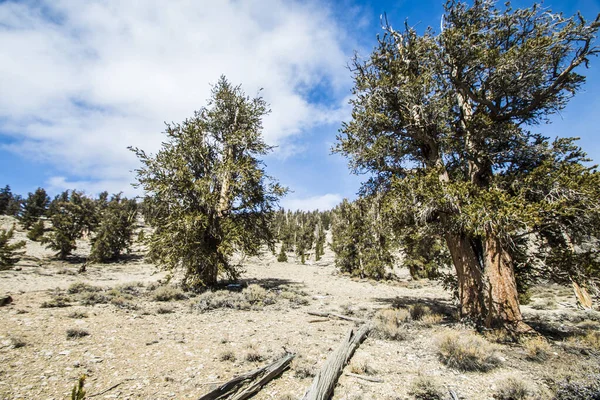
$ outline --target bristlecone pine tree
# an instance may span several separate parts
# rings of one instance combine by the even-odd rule
[[[335,254],[335,264],[343,272],[349,273],[355,276],[382,279],[385,275],[386,269],[392,266],[393,260],[391,252],[390,228],[386,226],[381,210],[381,200],[373,196],[368,198],[360,198],[351,203],[345,199],[334,210],[331,226],[332,230],[332,242],[331,247]]]
[[[76,240],[82,237],[85,232],[90,232],[94,231],[98,223],[98,218],[95,205],[93,200],[87,197],[82,193],[74,190],[70,193],[66,191],[56,197],[51,203],[48,210],[49,216],[52,226],[50,230],[41,240],[48,248],[57,251],[56,256],[61,259],[66,259],[76,247]]]
[[[100,203],[100,220],[94,236],[91,241],[91,260],[97,262],[103,262],[112,261],[116,259],[126,250],[131,246],[133,232],[136,223],[137,209],[137,205],[134,199],[121,198],[121,194],[113,195],[109,202],[104,196],[103,192],[98,200]]]
[[[388,26],[368,60],[354,59],[355,82],[352,120],[343,126],[336,149],[350,158],[351,168],[358,172],[371,172],[374,176],[365,187],[388,191],[396,212],[411,214],[418,224],[435,226],[447,245],[456,270],[462,315],[486,327],[503,326],[519,332],[532,330],[523,322],[518,300],[515,267],[523,249],[538,255],[542,267],[576,280],[599,274],[597,250],[586,247],[586,241],[599,237],[599,173],[583,164],[584,154],[568,138],[551,142],[530,130],[538,123],[548,121],[548,116],[564,108],[586,79],[575,71],[600,51],[594,45],[600,22],[600,16],[591,25],[578,15],[569,19],[537,4],[528,9],[511,9],[509,5],[497,7],[491,0],[475,0],[472,5],[452,0],[446,3],[441,33],[435,34],[431,28],[420,34],[408,26],[400,32]],[[562,265],[557,260],[570,262]]]
[[[30,240],[35,241],[36,241],[40,240],[43,236],[45,232],[45,228],[44,221],[40,219],[32,225],[31,228],[27,234],[27,236]]]
[[[50,203],[50,199],[43,188],[39,188],[33,193],[29,193],[28,197],[23,204],[19,215],[19,219],[24,228],[28,229],[39,220],[40,217],[44,216]]]
[[[167,141],[155,156],[147,155],[143,150],[132,148],[144,166],[137,171],[139,184],[147,193],[148,221],[155,229],[148,241],[150,258],[170,269],[183,268],[185,277],[184,284],[191,287],[216,285],[220,273],[235,279],[240,269],[230,261],[235,251],[250,255],[258,254],[262,244],[274,245],[269,223],[278,199],[287,191],[265,174],[263,163],[257,157],[267,154],[271,149],[262,139],[262,119],[269,111],[262,97],[248,98],[238,86],[233,86],[222,76],[213,89],[208,105],[180,124],[166,124]]]
[[[14,235],[14,226],[7,231],[4,229],[0,229],[0,270],[4,270],[9,268],[15,264],[19,261],[20,257],[23,253],[23,252],[16,251],[25,246],[25,242],[21,241],[10,244],[10,242]]]

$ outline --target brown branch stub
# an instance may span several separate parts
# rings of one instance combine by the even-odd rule
[[[268,382],[277,377],[287,369],[296,355],[292,353],[286,353],[285,355],[268,365],[244,374],[238,376],[225,383],[212,391],[200,397],[199,400],[218,400],[222,399],[237,400],[243,400],[252,396],[262,389]]]

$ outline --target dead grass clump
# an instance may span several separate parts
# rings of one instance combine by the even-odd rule
[[[240,310],[249,310],[253,309],[257,310],[267,305],[275,304],[276,300],[275,295],[256,284],[252,284],[240,292],[234,292],[226,290],[222,290],[211,292],[206,292],[198,296],[196,306],[200,311],[207,311],[222,308],[226,308]]]
[[[596,374],[591,376],[586,381],[578,381],[574,382],[569,379],[567,379],[559,383],[555,389],[555,395],[554,400],[593,400],[600,399],[600,375]]]
[[[423,316],[419,323],[423,326],[426,327],[430,327],[434,325],[440,324],[443,320],[444,319],[443,315],[435,313],[433,313]]]
[[[505,329],[496,329],[489,331],[485,332],[484,336],[488,341],[496,343],[503,344],[516,343],[517,339],[511,332]]]
[[[412,384],[409,393],[417,400],[442,400],[446,398],[444,391],[440,384],[432,378],[428,377],[419,376]]]
[[[496,356],[494,347],[484,339],[471,332],[463,331],[465,332],[450,332],[446,333],[440,338],[438,348],[439,355],[442,362],[449,367],[464,371],[478,371],[485,372],[497,367],[500,363],[500,359]]]
[[[355,361],[351,363],[350,368],[350,372],[355,374],[364,375],[374,375],[376,372],[376,370],[372,368],[366,360],[361,360],[363,361]]]
[[[89,332],[83,329],[79,328],[69,328],[71,329],[67,329],[66,333],[67,339],[75,339],[82,338],[89,335]]]
[[[299,379],[313,378],[316,374],[314,364],[310,362],[306,359],[299,356],[292,361],[292,367],[291,367],[294,372],[294,376]]]
[[[41,304],[40,308],[62,308],[71,306],[70,302],[71,300],[69,297],[65,296],[57,295],[59,296],[54,296],[51,300],[45,301]]]
[[[245,298],[241,293],[222,290],[218,291],[212,292],[205,292],[199,296],[195,307],[201,311],[206,311],[223,308],[227,308],[241,310],[248,310],[251,308],[251,304],[247,302]]]
[[[585,350],[590,350],[594,352],[600,351],[600,331],[587,331],[585,334],[569,338],[568,343],[577,347],[581,348]]]
[[[531,306],[531,308],[538,310],[553,310],[557,309],[557,305],[556,301],[552,298],[548,298],[546,299],[541,300],[534,302]]]
[[[524,400],[529,398],[531,394],[531,391],[527,385],[523,381],[513,378],[509,378],[502,382],[501,382],[498,389],[494,395],[494,398],[498,400]]]
[[[408,311],[404,309],[384,309],[377,312],[375,319],[375,324],[374,329],[375,335],[383,339],[394,340],[402,340],[406,338],[406,330],[404,323],[410,320],[410,315]]]
[[[252,349],[245,355],[245,360],[249,362],[261,362],[265,360],[264,356],[257,351],[257,350]]]
[[[67,293],[71,294],[75,294],[89,292],[97,292],[102,291],[102,288],[95,286],[82,282],[76,282],[72,284],[71,284],[67,290]]]
[[[551,346],[543,337],[537,336],[538,337],[528,338],[523,340],[522,345],[526,352],[526,359],[533,361],[542,362],[548,359],[551,352]]]
[[[234,362],[236,359],[235,353],[233,351],[229,350],[222,352],[219,357],[220,361],[229,361]]]
[[[112,297],[110,300],[110,304],[114,305],[122,309],[135,310],[139,309],[139,308],[136,304],[132,303],[129,299],[123,296],[119,295],[118,296]]]
[[[431,310],[429,307],[419,303],[412,305],[409,309],[410,315],[413,321],[419,321],[424,317],[431,314]]]
[[[307,298],[306,299],[306,294],[303,294],[296,292],[288,290],[284,290],[278,295],[282,298],[287,300],[293,305],[300,306],[304,306],[309,304],[309,302]]]
[[[88,314],[86,312],[78,311],[73,311],[67,316],[70,318],[77,319],[88,318]]]
[[[98,304],[106,304],[110,302],[110,298],[104,294],[99,292],[84,292],[80,294],[79,299],[80,304],[88,306]]]
[[[165,302],[176,300],[183,300],[187,298],[183,291],[179,288],[173,287],[175,286],[165,285],[166,286],[161,286],[157,288],[153,291],[151,296],[154,301]]]

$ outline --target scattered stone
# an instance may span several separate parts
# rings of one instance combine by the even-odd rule
[[[0,307],[5,306],[12,303],[13,301],[12,297],[9,295],[3,295],[5,296],[0,296]]]

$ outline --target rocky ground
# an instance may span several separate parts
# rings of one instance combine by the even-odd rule
[[[354,322],[310,316],[307,311],[333,312],[375,321],[376,329],[359,348],[344,372],[378,380],[373,382],[344,374],[340,379],[332,399],[415,399],[427,388],[436,388],[447,397],[451,389],[462,399],[492,399],[502,391],[522,385],[532,398],[552,398],[552,391],[563,379],[587,380],[600,370],[598,332],[600,312],[577,310],[571,289],[548,285],[534,288],[532,302],[522,307],[527,320],[547,337],[514,343],[498,332],[476,335],[472,329],[455,321],[450,295],[437,282],[411,281],[404,270],[395,271],[397,279],[385,282],[353,279],[337,273],[329,252],[320,262],[302,265],[277,262],[271,254],[244,262],[243,284],[251,286],[242,293],[226,291],[204,294],[183,293],[175,287],[176,279],[167,284],[167,275],[143,260],[143,249],[138,247],[121,263],[87,266],[86,272],[78,273],[89,247],[83,240],[72,262],[53,261],[51,253],[35,242],[27,241],[27,256],[12,270],[0,271],[0,295],[11,295],[13,303],[0,308],[0,399],[66,399],[80,376],[85,375],[88,398],[195,399],[236,375],[260,367],[287,351],[298,354],[290,370],[266,386],[255,399],[298,399],[310,384],[312,377]],[[456,333],[463,338],[477,337],[474,347],[484,351],[493,361],[488,372],[462,370],[443,364],[443,342]],[[5,227],[12,221],[4,219],[0,225]],[[24,232],[18,231],[18,239],[24,238]]]

